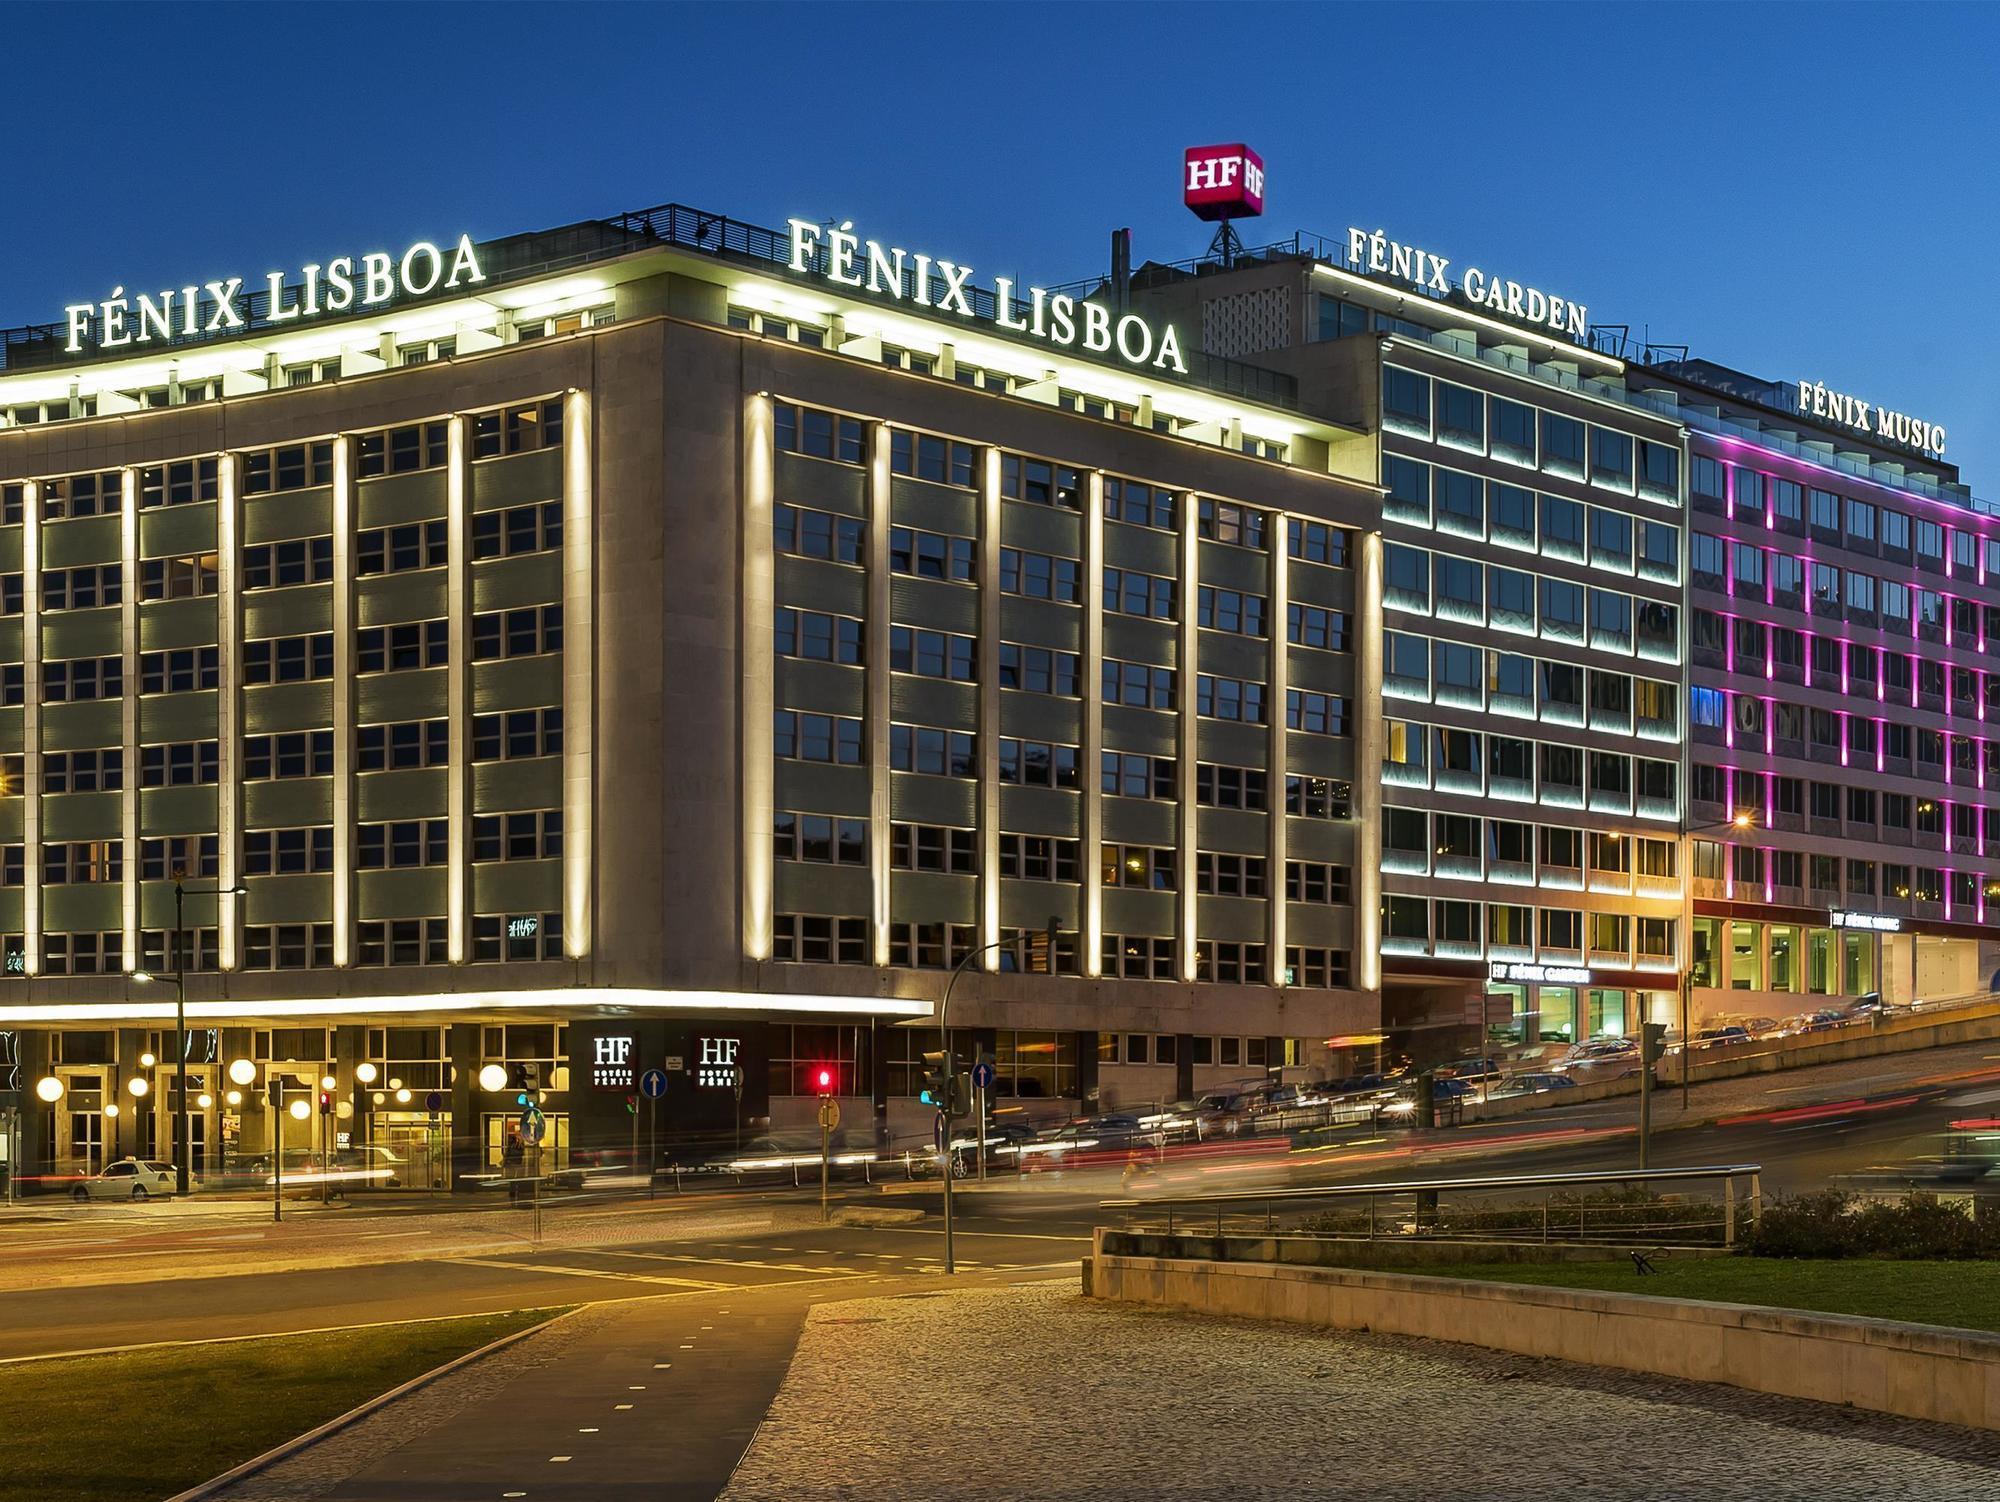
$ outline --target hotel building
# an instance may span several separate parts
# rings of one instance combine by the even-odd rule
[[[78,306],[0,341],[0,1107],[14,1108],[22,1173],[78,1172],[122,1154],[168,1157],[174,1129],[176,884],[184,914],[191,1139],[197,1164],[336,1141],[394,1146],[411,1182],[443,1184],[494,1163],[524,1084],[540,1090],[556,1161],[625,1144],[640,1077],[665,1070],[664,1130],[812,1122],[812,1074],[832,1065],[850,1126],[896,1136],[919,1125],[917,1065],[953,964],[974,957],[950,1004],[961,1057],[992,1055],[1002,1096],[1058,1109],[1169,1098],[1285,1068],[1345,1068],[1340,1041],[1377,1028],[1377,765],[1383,759],[1380,498],[1371,428],[1318,416],[1295,375],[1200,352],[1165,322],[973,279],[967,268],[799,223],[775,231],[672,206],[495,241],[335,259],[291,273]],[[270,1082],[327,1096],[324,1116],[289,1125],[267,1102]]]

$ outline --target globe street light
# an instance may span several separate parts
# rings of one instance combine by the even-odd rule
[[[501,1063],[487,1063],[479,1072],[478,1082],[482,1090],[489,1092],[497,1092],[504,1089],[508,1081],[507,1071]]]
[[[174,888],[175,912],[173,945],[174,977],[176,988],[176,1111],[177,1137],[174,1155],[177,1191],[183,1198],[189,1191],[191,1145],[188,1112],[187,1052],[188,1048],[185,1008],[185,954],[184,899],[186,895],[243,896],[249,889],[241,884],[224,887],[214,882],[186,884],[176,876]],[[151,983],[156,977],[142,970],[131,973],[133,981]]]
[[[38,1081],[35,1088],[38,1098],[45,1103],[54,1104],[62,1098],[65,1092],[65,1086],[59,1078],[49,1075]]]
[[[233,1084],[242,1087],[252,1084],[256,1080],[257,1067],[254,1062],[246,1058],[238,1058],[228,1065],[228,1077]]]
[[[364,1086],[373,1085],[378,1075],[377,1066],[371,1062],[364,1061],[356,1065],[355,1076],[358,1082]]]

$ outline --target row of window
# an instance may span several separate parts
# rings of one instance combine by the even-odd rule
[[[1860,771],[1893,772],[1960,786],[1986,787],[2000,772],[2000,742],[1876,717],[1831,711],[1765,697],[1704,688],[1690,689],[1690,724],[1698,739],[1762,751],[1768,755],[1804,755]]]
[[[1636,916],[1620,912],[1585,912],[1576,909],[1391,895],[1382,898],[1381,935],[1386,953],[1409,953],[1448,947],[1460,954],[1473,955],[1483,951],[1618,964],[1674,961],[1677,921],[1672,918]]]
[[[1631,812],[1635,806],[1654,817],[1673,817],[1678,811],[1679,766],[1677,761],[1593,750],[1559,742],[1542,742],[1502,734],[1398,720],[1386,721],[1382,775],[1387,790],[1430,788],[1556,806]]]
[[[1573,827],[1392,806],[1384,809],[1382,845],[1384,871],[1477,879],[1511,880],[1548,889],[1632,890],[1632,877],[1673,882],[1678,875],[1678,844],[1676,838],[1581,830]]]
[[[1576,725],[1670,741],[1679,740],[1678,692],[1671,682],[1390,631],[1384,633],[1384,693],[1392,698],[1412,699],[1557,724]]]
[[[1391,609],[1431,614],[1440,619],[1590,647],[1667,663],[1680,661],[1678,605],[1518,570],[1390,542],[1384,546],[1384,604]]]
[[[1678,447],[1636,438],[1618,430],[1518,403],[1387,364],[1383,368],[1383,423],[1384,429],[1618,491],[1677,505],[1680,497],[1680,457]]]
[[[1680,530],[1676,525],[1478,477],[1393,454],[1383,455],[1384,517],[1473,540],[1488,540],[1500,546],[1674,585],[1680,581]]]
[[[1690,563],[1693,584],[1729,595],[1747,608],[1776,607],[1974,651],[2000,653],[2000,607],[1941,591],[1746,543],[1697,532],[1691,540]]]
[[[1863,901],[1882,899],[1942,905],[1961,921],[2000,921],[2000,875],[1902,862],[1883,862],[1743,844],[1696,841],[1692,857],[1695,880],[1719,885],[1723,895],[1752,894],[1767,901],[1800,900]]]

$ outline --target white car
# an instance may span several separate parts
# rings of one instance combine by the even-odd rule
[[[176,1193],[176,1172],[174,1164],[125,1158],[114,1162],[97,1174],[81,1180],[72,1187],[71,1196],[74,1200],[113,1199],[143,1201],[156,1196],[165,1197]]]

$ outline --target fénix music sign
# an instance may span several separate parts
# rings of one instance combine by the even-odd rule
[[[1015,285],[1010,278],[994,277],[995,307],[991,317],[976,311],[971,295],[971,266],[857,237],[849,220],[834,228],[792,217],[789,221],[791,270],[933,311],[974,319],[1063,348],[1114,356],[1129,365],[1188,373],[1175,329],[1170,325],[1157,332],[1146,320],[1131,312],[1114,318],[1109,308],[1033,286],[1027,288],[1028,307],[1024,318],[1016,307]]]
[[[269,271],[264,280],[268,294],[266,326],[371,308],[401,296],[417,297],[485,282],[470,235],[461,235],[454,249],[446,250],[429,241],[416,242],[397,257],[385,252],[336,257],[300,268],[296,286],[287,287],[287,272]],[[121,285],[100,302],[67,305],[65,353],[79,353],[94,332],[94,348],[105,350],[147,345],[159,341],[232,333],[246,329],[244,277],[231,277],[131,297]]]
[[[1794,404],[1799,415],[1821,418],[1898,445],[1942,456],[1946,447],[1946,427],[1913,418],[1828,388],[1823,382],[1798,381]]]

